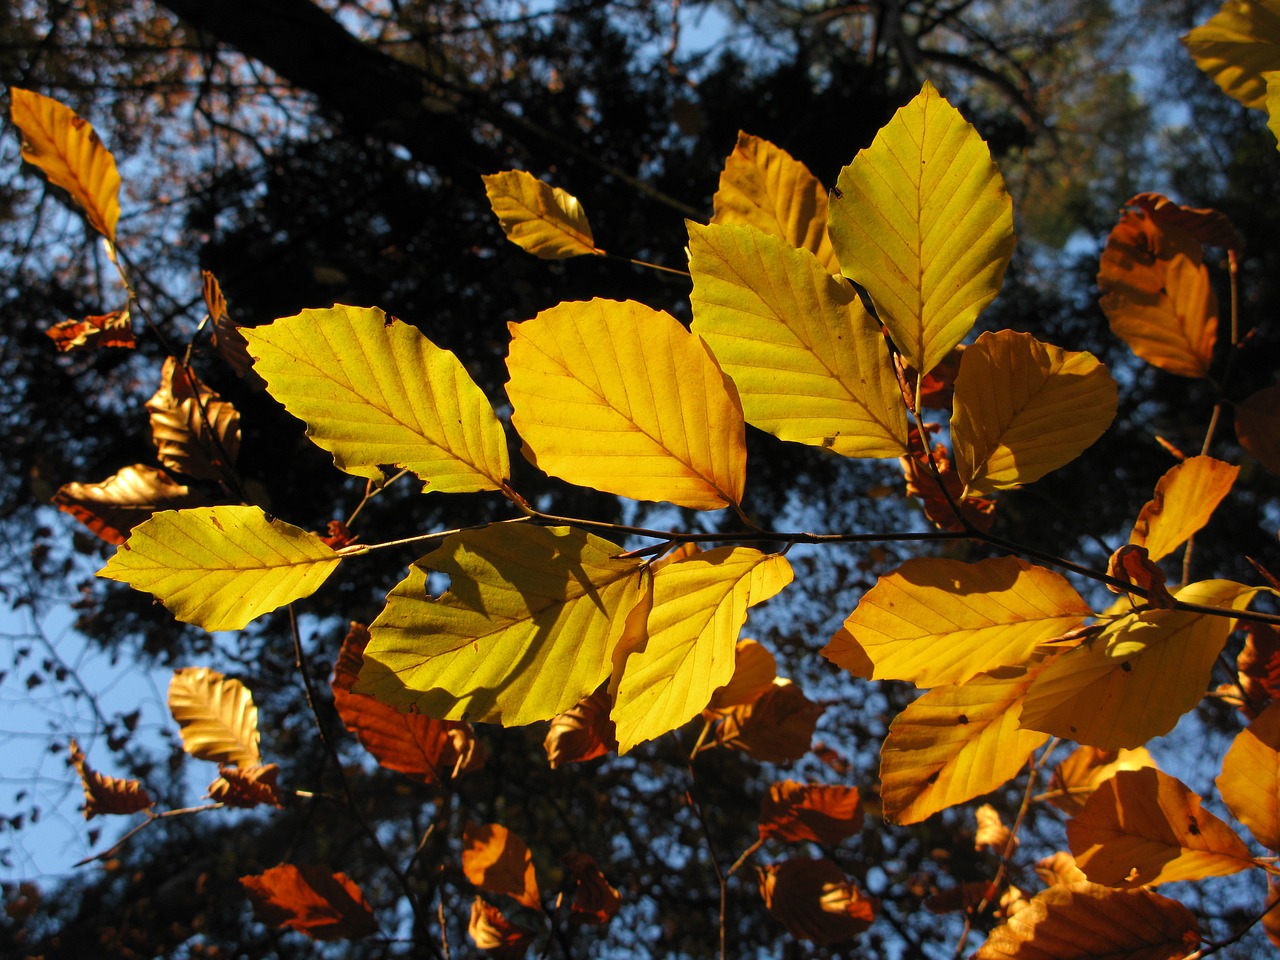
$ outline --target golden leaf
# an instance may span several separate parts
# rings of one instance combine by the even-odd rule
[[[258,712],[248,689],[238,681],[206,667],[176,669],[170,683],[168,701],[170,711],[180,728],[184,749],[195,758],[245,768],[260,766]]]
[[[558,188],[554,188],[524,171],[512,170],[482,177],[490,204],[504,232],[510,240],[541,259],[562,259],[582,255],[601,255],[605,252],[595,246],[591,228],[577,198]]]
[[[99,483],[87,484],[76,482],[65,484],[57,491],[51,501],[61,510],[74,517],[107,542],[116,545],[123,544],[134,527],[160,511],[185,509],[209,504],[208,498],[173,480],[163,471],[145,464],[136,464],[121,469],[118,473]]]
[[[531,855],[523,839],[499,824],[478,824],[468,821],[463,833],[462,869],[468,880],[483,892],[510,895],[520,904],[535,910],[543,909]]]
[[[769,650],[755,640],[743,639],[736,643],[734,671],[729,683],[717,689],[707,707],[708,714],[720,714],[734,706],[751,703],[771,688],[777,676],[775,658]]]
[[[1106,751],[1096,747],[1080,746],[1055,768],[1050,783],[1050,793],[1044,798],[1070,816],[1076,815],[1100,785],[1120,770],[1130,770],[1157,765],[1145,746],[1132,750]]]
[[[1233,815],[1244,824],[1261,844],[1271,850],[1280,852],[1280,700],[1271,704],[1243,730],[1238,733],[1224,758],[1222,770],[1216,781],[1222,800]]]
[[[1182,40],[1198,66],[1226,93],[1248,107],[1260,108],[1264,106],[1268,74],[1280,69],[1280,4],[1275,0],[1227,0],[1209,21],[1190,31]]]
[[[1205,525],[1218,505],[1230,490],[1239,472],[1239,467],[1205,456],[1196,456],[1177,464],[1166,473],[1157,484],[1153,499],[1143,506],[1129,539],[1129,543],[1146,546],[1150,560],[1159,560],[1174,551]]]

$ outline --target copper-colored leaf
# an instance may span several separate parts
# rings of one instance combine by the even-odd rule
[[[752,703],[772,687],[776,676],[776,661],[772,653],[757,641],[745,638],[737,641],[735,652],[735,668],[730,682],[716,691],[706,709],[709,715],[719,715],[729,708]]]
[[[863,823],[863,813],[859,806],[859,792],[857,788],[831,785],[807,784],[787,780],[772,784],[762,802],[760,815],[759,832],[761,840],[772,838],[792,842],[811,841],[824,844],[836,844],[860,831]]]
[[[1157,192],[1144,192],[1131,197],[1124,206],[1142,208],[1160,229],[1178,228],[1202,245],[1219,247],[1238,252],[1244,249],[1244,240],[1226,215],[1216,210],[1204,208],[1191,208],[1177,204]]]
[[[575,884],[569,896],[570,918],[572,922],[597,925],[606,924],[616,915],[621,904],[621,895],[605,879],[595,859],[589,855],[575,852],[562,857],[569,879]]]
[[[87,764],[85,755],[74,738],[70,740],[69,756],[81,780],[85,796],[83,814],[86,821],[97,815],[129,814],[150,808],[155,803],[137,780],[109,777],[96,772]]]
[[[1130,543],[1145,546],[1151,560],[1158,561],[1179,547],[1208,522],[1214,510],[1230,490],[1239,472],[1237,466],[1203,455],[1189,458],[1171,468],[1157,484],[1153,498],[1142,507],[1130,538]]]
[[[520,836],[498,824],[479,824],[467,822],[463,837],[462,868],[469,881],[484,892],[509,895],[522,905],[537,910],[543,909],[531,855],[526,844]]]
[[[1148,555],[1147,548],[1130,543],[1122,546],[1113,553],[1108,564],[1108,576],[1122,581],[1146,592],[1146,603],[1155,609],[1173,609],[1175,602],[1165,586],[1166,576],[1159,566],[1154,563]],[[1111,584],[1107,584],[1109,590],[1119,594],[1127,591]]]
[[[771,915],[785,926],[791,935],[822,946],[851,939],[867,929],[874,918],[874,906],[831,860],[795,858],[763,868],[758,872],[761,894]]]
[[[59,352],[68,353],[92,348],[107,347],[131,349],[137,344],[128,307],[102,315],[91,315],[78,320],[70,319],[55,324],[46,331],[47,336],[51,339]]]
[[[1036,863],[1035,870],[1038,877],[1048,886],[1087,882],[1085,874],[1080,870],[1071,854],[1066,851],[1058,851],[1048,857],[1043,858]]]
[[[936,477],[930,465],[930,458],[920,440],[920,431],[913,426],[909,432],[910,456],[899,458],[906,482],[906,495],[920,498],[926,517],[941,530],[955,532],[963,530],[964,525],[956,514],[958,508],[961,517],[974,527],[984,531],[989,530],[994,521],[995,502],[988,498],[963,496],[963,484],[955,470],[945,445],[940,443],[933,446],[932,463],[937,470]],[[926,424],[929,433],[937,427],[933,424]]]
[[[1248,827],[1253,836],[1268,849],[1280,852],[1280,702],[1274,702],[1238,734],[1224,758],[1222,771],[1216,781],[1222,800],[1234,816]]]
[[[248,690],[237,680],[227,677],[207,667],[177,669],[170,683],[168,700],[171,713],[180,726],[184,749],[196,758],[220,763],[232,763],[240,767],[254,767],[260,765],[258,719],[258,711]]]
[[[606,691],[600,690],[553,718],[543,744],[552,769],[564,764],[584,762],[617,750],[618,746],[614,722],[608,717],[613,704]]]
[[[1256,392],[1235,407],[1235,428],[1238,439],[1247,452],[1270,473],[1280,476],[1280,383]]]
[[[131,529],[161,510],[176,510],[208,505],[209,498],[173,480],[162,470],[142,463],[120,469],[118,473],[99,483],[88,484],[75,482],[62,485],[52,499],[52,503],[81,522],[105,541],[117,545],[125,543]]]
[[[240,377],[245,377],[251,370],[253,361],[248,352],[247,342],[237,325],[230,318],[226,302],[217,279],[210,271],[204,270],[202,274],[203,295],[209,314],[212,344],[219,355]]]
[[[1275,908],[1276,903],[1280,898],[1280,881],[1269,878],[1265,906],[1266,912],[1261,919],[1261,925],[1268,939],[1275,947],[1280,948],[1280,909]]]
[[[225,766],[220,767],[220,776],[208,788],[208,798],[230,807],[249,808],[264,805],[283,807],[282,796],[278,784],[279,768],[276,763],[260,766],[241,768]]]
[[[762,762],[785,763],[799,759],[807,752],[818,720],[825,708],[809,700],[799,688],[787,680],[778,680],[771,688],[750,704],[735,706],[727,711],[717,739],[723,746],[740,750]]]
[[[358,886],[343,873],[333,873],[323,866],[285,864],[270,869],[259,875],[241,877],[240,881],[253,905],[255,919],[267,925],[295,929],[316,940],[355,939],[377,933],[378,927],[371,910]]]
[[[1246,636],[1245,646],[1237,657],[1238,680],[1243,691],[1252,701],[1266,701],[1280,696],[1280,629],[1266,624],[1249,623],[1244,625]]]
[[[164,362],[159,389],[147,402],[153,439],[162,465],[181,474],[202,479],[220,480],[225,478],[237,458],[240,444],[239,414],[232,405],[202,383],[186,368],[171,357]]]
[[[507,920],[498,908],[488,904],[478,895],[473,902],[468,932],[476,947],[498,960],[521,960],[536,936],[532,930]]]
[[[1144,746],[1133,750],[1108,751],[1088,745],[1079,747],[1055,768],[1050,783],[1050,793],[1044,798],[1070,816],[1076,816],[1100,785],[1120,770],[1129,770],[1156,766],[1155,761]]]

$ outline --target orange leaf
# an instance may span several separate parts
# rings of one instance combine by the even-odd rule
[[[753,639],[741,639],[736,643],[734,671],[729,683],[715,691],[705,713],[719,715],[729,708],[752,703],[772,687],[776,676],[776,660],[771,652]]]
[[[1239,472],[1237,466],[1203,455],[1189,458],[1171,468],[1158,482],[1152,499],[1143,506],[1130,537],[1130,544],[1145,546],[1151,560],[1158,561],[1176,549],[1207,524],[1214,510],[1230,490]]]
[[[86,821],[100,814],[129,814],[150,808],[154,803],[139,781],[110,777],[95,772],[88,765],[84,754],[74,738],[70,740],[69,756],[81,780],[85,796],[83,814]]]
[[[533,931],[507,920],[498,909],[477,896],[473,902],[468,932],[477,948],[500,960],[521,960],[536,936]]]
[[[998,811],[990,804],[982,804],[975,813],[977,825],[974,842],[974,849],[980,852],[985,849],[989,849],[999,854],[1003,853],[1010,839],[1010,829],[1003,823]]]
[[[853,787],[803,784],[787,780],[772,784],[761,805],[759,832],[761,840],[772,838],[793,842],[811,841],[823,844],[836,844],[862,830],[863,814],[859,807],[859,790]]]
[[[1035,871],[1038,877],[1048,886],[1087,882],[1085,874],[1079,869],[1070,853],[1065,851],[1059,851],[1036,862]]]
[[[1175,602],[1165,586],[1166,578],[1164,573],[1149,557],[1146,547],[1127,543],[1115,551],[1110,558],[1107,572],[1110,577],[1132,585],[1146,592],[1146,601],[1152,607],[1158,609],[1173,609]],[[1107,584],[1109,590],[1117,594],[1127,592],[1118,587]]]
[[[125,542],[131,529],[161,510],[175,510],[208,505],[208,498],[173,480],[162,470],[143,464],[123,468],[116,474],[99,483],[89,484],[74,482],[63,485],[50,501],[60,509],[81,522],[106,542],[118,545]]]
[[[762,762],[785,763],[797,760],[807,752],[818,720],[825,708],[809,700],[800,689],[786,680],[779,680],[753,703],[732,707],[727,711],[716,740],[723,746],[740,750]]]
[[[1100,785],[1118,771],[1154,767],[1155,761],[1144,746],[1133,750],[1107,751],[1097,747],[1085,745],[1079,747],[1055,768],[1050,782],[1051,792],[1046,799],[1069,816],[1076,816]]]
[[[243,377],[251,370],[253,361],[248,351],[247,342],[237,325],[232,322],[228,313],[227,304],[217,280],[211,271],[202,271],[203,296],[209,313],[212,343],[216,351],[238,376]]]
[[[468,821],[464,830],[462,860],[463,871],[472,884],[485,892],[510,895],[521,904],[535,910],[543,909],[531,854],[522,838],[498,824],[481,825]]]
[[[565,763],[578,763],[587,761],[617,750],[618,746],[615,734],[615,724],[608,716],[613,704],[606,691],[600,690],[552,719],[544,744],[552,770]]]
[[[322,866],[299,866],[286,864],[269,869],[260,875],[241,877],[240,881],[253,905],[255,919],[267,925],[295,929],[316,940],[354,939],[377,933],[378,927],[371,910],[358,886],[343,873],[332,873]]]
[[[1275,947],[1280,948],[1280,910],[1273,907],[1280,898],[1280,882],[1269,878],[1265,907],[1266,911],[1262,918],[1261,925],[1268,939]]]
[[[592,924],[607,924],[618,911],[621,904],[621,895],[606,881],[594,857],[581,853],[570,853],[561,858],[574,885],[570,898],[570,920],[577,923]]]
[[[1257,391],[1235,407],[1235,427],[1238,439],[1247,452],[1270,473],[1280,476],[1280,383]]]
[[[1126,207],[1137,207],[1145,211],[1156,226],[1161,230],[1178,229],[1185,232],[1200,244],[1219,247],[1238,252],[1244,249],[1244,240],[1226,215],[1217,210],[1202,208],[1191,208],[1174,203],[1159,193],[1145,192],[1134,196],[1125,203]]]
[[[759,881],[761,894],[771,915],[785,926],[791,935],[822,946],[851,939],[867,929],[874,918],[874,907],[835,863],[825,859],[797,859],[759,869]]]
[[[980,530],[989,530],[994,521],[995,501],[980,497],[963,498],[963,484],[954,468],[945,445],[940,443],[934,446],[933,458],[941,483],[935,478],[917,428],[912,426],[908,433],[911,456],[899,458],[906,481],[906,495],[920,498],[927,518],[942,531],[957,532],[963,530],[964,526],[957,517],[953,504],[959,508],[960,513],[971,525]],[[938,429],[937,424],[926,424],[926,430],[931,433]]]
[[[46,332],[59,352],[66,353],[92,348],[107,347],[131,349],[136,345],[129,309],[126,308],[103,315],[92,315],[79,320],[69,319],[53,325]]]
[[[240,443],[239,414],[232,405],[202,383],[187,369],[170,356],[164,362],[159,389],[147,402],[153,439],[162,465],[178,473],[201,479],[223,480],[237,459]]]
[[[222,765],[219,770],[220,777],[209,785],[207,797],[230,807],[250,808],[265,804],[276,807],[283,807],[282,798],[278,785],[279,768],[277,764],[241,768]]]
[[[1253,701],[1264,701],[1280,696],[1280,629],[1266,624],[1248,623],[1243,625],[1246,636],[1245,646],[1237,657],[1238,679],[1245,694]]]
[[[1234,816],[1248,827],[1253,836],[1264,846],[1274,851],[1280,851],[1280,701],[1270,705],[1244,730],[1239,733],[1224,758],[1222,771],[1216,781],[1222,800]]]

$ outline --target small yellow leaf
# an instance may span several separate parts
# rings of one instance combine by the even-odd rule
[[[240,629],[256,617],[314,593],[339,564],[339,555],[318,537],[291,524],[267,517],[260,508],[249,506],[216,506],[158,513],[132,529],[130,537],[97,575],[128,584],[135,589],[153,594],[180,620],[212,631]]]
[[[510,473],[504,431],[487,399],[454,354],[435,345],[415,328],[385,314],[381,309],[336,305],[327,309],[310,309],[261,327],[242,329],[255,360],[255,370],[267,381],[269,393],[306,424],[309,438],[333,455],[336,466],[345,472],[376,481],[385,479],[384,465],[408,469],[428,484],[427,489],[443,492],[470,492],[499,489]]]
[[[1247,728],[1238,734],[1223,761],[1223,769],[1216,782],[1223,801],[1234,816],[1248,827],[1253,836],[1264,846],[1273,851],[1280,852],[1280,701],[1273,701]]]
[[[1267,85],[1265,107],[1268,114],[1268,127],[1278,141],[1277,146],[1280,150],[1280,70],[1269,73],[1266,77]]]
[[[118,196],[121,179],[113,156],[102,144],[92,127],[68,108],[55,100],[27,90],[10,87],[11,116],[22,135],[22,155],[24,160],[38,167],[53,184],[66,190],[85,213],[90,225],[114,245],[116,227],[120,213]]]
[[[1069,352],[1041,342],[1029,335],[1007,330],[984,334],[964,352],[955,384],[955,410],[951,426],[958,475],[964,484],[963,497],[979,496],[1029,483],[1071,461],[1102,435],[1114,417],[1118,402],[1117,386],[1103,365],[1088,352]]]
[[[223,764],[234,764],[243,769],[260,765],[258,713],[250,692],[243,684],[206,667],[176,669],[170,683],[168,701],[171,713],[180,726],[184,749],[195,758]]]
[[[1183,39],[1196,64],[1228,94],[1248,107],[1263,109],[1266,95],[1267,74],[1280,69],[1280,3],[1275,0],[1227,0],[1218,12],[1206,23],[1191,30]]]
[[[1153,499],[1143,506],[1129,539],[1130,544],[1146,546],[1150,560],[1157,561],[1174,551],[1205,525],[1218,505],[1230,490],[1239,472],[1239,467],[1206,456],[1195,456],[1174,466],[1158,481]]]
[[[512,170],[482,177],[491,207],[507,237],[525,250],[542,259],[564,259],[581,255],[600,255],[605,252],[595,246],[591,228],[577,198],[558,188],[554,188],[524,171]]]
[[[710,510],[740,503],[745,479],[745,426],[737,391],[716,363],[705,343],[668,314],[637,303],[596,299],[589,302],[566,302],[541,312],[535,319],[511,326],[508,393],[514,407],[512,421],[524,441],[524,454],[544,472],[573,483],[637,500],[665,501],[694,509]]]
[[[690,269],[693,279],[693,332],[704,338],[722,367],[737,385],[747,422],[784,440],[820,446],[846,456],[895,457],[908,451],[905,409],[885,340],[846,280],[831,276],[810,252],[792,248],[785,241],[745,226],[702,226],[689,222]]]
[[[897,348],[922,377],[927,374],[960,342],[998,292],[1015,243],[1011,200],[988,148],[974,128],[926,81],[919,95],[897,113],[841,173],[829,203],[829,231],[844,275],[866,289]]]

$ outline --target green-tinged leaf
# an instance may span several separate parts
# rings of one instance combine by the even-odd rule
[[[540,470],[569,482],[637,500],[665,501],[694,509],[717,509],[740,502],[745,480],[745,427],[737,391],[716,363],[705,343],[668,314],[637,303],[596,299],[589,302],[566,302],[541,312],[534,320],[512,325],[508,391],[514,409],[512,421],[524,441],[524,453]]]
[[[1249,107],[1264,108],[1268,73],[1280,70],[1280,3],[1275,0],[1227,0],[1218,12],[1206,23],[1192,30],[1182,39],[1196,64],[1229,95]]]
[[[1216,781],[1222,800],[1234,816],[1247,826],[1259,843],[1273,851],[1280,852],[1280,701],[1273,701],[1247,728],[1239,733],[1224,758],[1222,771]]]
[[[867,679],[902,679],[923,687],[962,682],[996,667],[1023,663],[1040,642],[1057,638],[1081,625],[1092,612],[1062,576],[1010,556],[970,563],[940,558],[913,559],[877,581],[822,652],[829,661]]]
[[[337,567],[340,558],[336,552],[315,535],[290,524],[266,516],[260,508],[249,506],[215,506],[178,511],[162,511],[134,528],[129,538],[97,575],[129,584],[134,589],[152,594],[180,620],[212,631],[240,629],[256,617],[313,593]]]
[[[170,712],[179,726],[185,751],[195,758],[221,764],[234,764],[243,769],[260,765],[258,712],[249,690],[239,681],[206,667],[176,669],[170,682],[168,697]]]
[[[525,250],[543,259],[562,259],[582,255],[599,255],[605,252],[596,247],[590,226],[578,200],[560,188],[554,188],[525,171],[512,170],[482,177],[491,207],[507,237]]]
[[[1104,366],[1088,352],[1068,352],[1039,341],[1030,335],[1007,330],[983,335],[964,352],[955,384],[955,410],[951,423],[956,465],[966,497],[979,496],[1033,482],[1071,461],[1103,434],[1114,418],[1118,402],[1117,386]]]
[[[820,446],[846,456],[895,457],[908,451],[905,409],[884,338],[846,281],[831,275],[812,254],[747,226],[701,226],[688,222],[694,332],[704,338],[722,367],[737,386],[747,422],[782,439]]]
[[[1179,718],[1201,700],[1209,683],[1211,668],[1236,622],[1233,618],[1173,609],[1147,610],[1118,617],[1094,641],[1067,652],[1039,677],[1027,697],[1022,716],[1023,726],[1109,750],[1136,747],[1173,729]],[[1177,600],[1229,610],[1245,609],[1259,589],[1220,579],[1191,584],[1174,594]]]
[[[1166,473],[1157,484],[1153,499],[1143,506],[1129,540],[1131,544],[1146,546],[1151,561],[1157,561],[1173,552],[1206,524],[1219,504],[1230,490],[1239,472],[1239,467],[1207,456],[1195,456],[1177,464]]]
[[[381,309],[336,305],[327,309],[310,309],[261,327],[243,329],[258,372],[267,382],[269,392],[291,413],[306,422],[308,437],[332,455],[339,470],[380,482],[386,477],[384,466],[407,469],[426,482],[428,491],[467,492],[499,489],[510,473],[505,436],[492,407],[453,353],[437,347],[412,326],[387,316]]]
[[[369,628],[371,636],[355,691],[404,709],[412,707],[434,718],[491,722],[512,726],[552,718],[593,692],[610,674],[614,650],[622,639],[627,618],[644,593],[640,561],[619,559],[620,547],[575,529],[502,524],[454,535],[412,566],[408,576],[389,593],[387,606]],[[427,572],[437,571],[451,577],[451,589],[438,598],[427,595]]]
[[[928,374],[971,329],[980,313],[995,298],[1014,247],[1012,203],[987,146],[973,127],[926,81],[918,97],[901,109],[840,175],[829,203],[829,231],[844,274],[867,290],[896,346],[921,376]]]
[[[782,239],[792,247],[811,251],[828,273],[839,274],[840,268],[827,233],[828,192],[806,167],[773,143],[740,131],[735,149],[726,160],[713,201],[714,211],[711,223],[750,226]]]
[[[999,677],[984,673],[961,685],[938,687],[915,700],[893,721],[881,752],[881,793],[885,819],[902,824],[919,822],[939,811],[993,791],[1018,774],[1033,751],[1049,739],[1047,735],[1019,728],[1019,715],[1024,695],[1043,666],[1002,671]]]
[[[683,725],[707,706],[714,692],[732,679],[736,661],[736,642],[749,608],[772,597],[793,580],[791,567],[785,558],[744,547],[723,547],[668,564],[653,572],[653,605],[648,617],[647,640],[642,647],[629,651],[621,663],[612,717],[616,725],[620,753]]]

